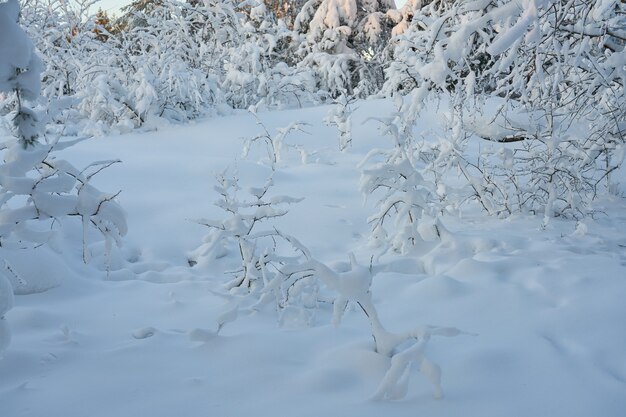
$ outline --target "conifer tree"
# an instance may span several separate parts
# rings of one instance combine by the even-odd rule
[[[109,37],[112,30],[112,24],[111,20],[106,11],[99,9],[95,16],[94,23],[96,27],[92,30],[96,35],[96,39],[100,41],[106,41]]]
[[[395,7],[391,0],[309,0],[298,15],[293,29],[302,36],[303,40],[299,53],[302,58],[302,64],[315,69],[319,74],[318,86],[334,97],[347,94],[364,96],[377,91],[382,81],[382,68],[380,64],[380,54],[391,32],[391,21],[387,17],[387,11]]]

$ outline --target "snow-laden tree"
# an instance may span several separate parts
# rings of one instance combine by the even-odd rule
[[[403,111],[407,120],[414,120],[432,96],[447,96],[449,100],[448,132],[437,145],[431,148],[432,176],[441,175],[442,170],[459,175],[465,181],[467,194],[456,198],[477,200],[490,214],[507,215],[513,212],[526,211],[545,215],[546,219],[556,215],[580,216],[590,213],[592,200],[605,188],[610,188],[610,175],[623,161],[626,112],[624,90],[625,70],[625,3],[615,0],[569,0],[480,1],[433,2],[414,15],[410,28],[396,40],[394,57],[398,63],[388,69],[385,91],[391,93],[398,90],[413,89],[412,96]],[[469,160],[463,155],[469,139],[477,137],[485,139],[479,160]]]
[[[365,96],[377,91],[382,80],[381,52],[390,34],[391,22],[386,16],[386,12],[395,7],[392,1],[385,0],[309,0],[298,15],[293,29],[302,36],[302,43],[297,55],[302,56],[300,65],[315,69],[318,79],[318,88],[327,92],[330,96],[349,95]]]
[[[46,244],[54,240],[58,231],[68,217],[79,217],[83,226],[83,259],[89,261],[88,232],[91,227],[100,232],[109,248],[113,242],[120,243],[121,236],[126,233],[125,217],[121,209],[114,200],[116,195],[101,192],[90,184],[91,177],[116,161],[94,163],[80,171],[56,154],[77,141],[63,142],[58,139],[41,141],[44,136],[44,131],[41,114],[28,107],[39,99],[42,65],[33,44],[18,23],[20,8],[17,0],[9,0],[0,4],[0,94],[4,100],[4,106],[12,110],[3,120],[15,137],[9,140],[3,133],[3,140],[0,144],[0,155],[3,161],[0,165],[0,247],[4,250],[19,249]],[[0,269],[0,317],[10,308],[11,296],[5,294],[8,288],[6,273],[13,271],[5,260]],[[0,346],[6,345],[7,332],[5,324],[0,319]]]
[[[233,107],[246,109],[252,106],[264,105],[270,107],[293,107],[316,101],[314,74],[311,70],[303,67],[297,68],[292,54],[293,42],[293,32],[287,28],[282,20],[278,20],[268,10],[265,4],[257,1],[249,1],[243,4],[243,15],[239,41],[231,46],[224,61],[223,78],[220,86],[228,103]]]
[[[3,100],[5,106],[12,110],[8,116],[18,139],[14,147],[25,148],[36,142],[38,134],[38,125],[37,115],[22,102],[28,99],[35,99],[40,91],[39,74],[41,70],[41,62],[35,53],[33,45],[18,23],[20,8],[17,0],[0,1],[0,96]],[[5,313],[13,306],[13,288],[2,270],[0,274],[0,351],[4,350],[10,341],[10,332],[4,317]],[[5,189],[5,182],[11,179],[0,171],[0,210],[12,196]],[[2,239],[7,233],[0,230],[0,247],[3,243]],[[2,223],[7,223],[5,218]]]
[[[40,74],[43,66],[40,59],[35,52],[34,46],[18,23],[20,8],[18,0],[8,0],[0,4],[1,9],[0,20],[0,58],[0,93],[3,99],[3,107],[11,112],[9,115],[14,132],[19,139],[21,148],[25,148],[36,143],[39,133],[39,122],[37,114],[26,105],[26,100],[33,100],[38,97],[40,89]]]

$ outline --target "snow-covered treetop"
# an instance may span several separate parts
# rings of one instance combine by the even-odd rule
[[[372,44],[377,42],[383,32],[383,20],[387,11],[396,7],[392,0],[309,0],[305,5],[296,19],[294,28],[297,32],[306,33],[308,42],[316,46],[321,50],[334,53],[346,53],[363,48],[356,48],[356,42],[364,40]]]

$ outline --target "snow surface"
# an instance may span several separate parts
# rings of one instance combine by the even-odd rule
[[[301,326],[297,320],[280,327],[273,309],[237,316],[220,286],[230,278],[222,273],[237,257],[231,253],[209,265],[188,267],[187,255],[201,244],[207,229],[190,220],[222,216],[215,206],[214,175],[235,165],[243,186],[263,186],[271,169],[256,161],[265,153],[254,144],[249,160],[240,159],[244,139],[263,132],[250,114],[239,114],[151,132],[92,139],[65,150],[63,155],[79,167],[96,160],[121,158],[123,162],[95,176],[93,184],[106,191],[123,190],[118,200],[127,212],[129,228],[125,246],[112,257],[108,275],[97,243],[91,265],[81,264],[81,247],[60,239],[54,249],[64,250],[65,264],[52,249],[0,253],[21,276],[13,284],[19,294],[0,325],[11,327],[12,341],[0,361],[0,417],[243,416],[487,416],[618,417],[626,411],[626,202],[620,197],[599,201],[597,218],[579,222],[554,219],[543,229],[541,217],[517,216],[502,221],[471,210],[459,218],[442,218],[454,238],[417,257],[385,256],[389,269],[374,276],[372,295],[381,320],[390,331],[404,331],[422,325],[452,326],[473,334],[431,340],[425,352],[442,367],[444,398],[436,401],[428,381],[413,368],[407,397],[400,401],[376,401],[372,398],[390,366],[390,359],[374,352],[369,324],[359,309],[350,307],[338,328],[331,325],[332,306],[322,306],[311,327]],[[320,260],[345,272],[352,251],[363,266],[376,251],[367,245],[367,218],[374,209],[358,193],[358,163],[370,148],[390,146],[377,131],[375,122],[362,123],[365,118],[387,114],[393,109],[387,102],[361,102],[353,117],[353,149],[340,153],[337,130],[322,123],[331,108],[324,107],[259,114],[271,134],[295,121],[309,122],[309,134],[295,133],[284,140],[302,149],[286,151],[273,179],[280,194],[306,198],[276,222],[282,230],[299,239]],[[434,110],[418,124],[425,133],[437,127]],[[218,321],[227,324],[215,335]]]

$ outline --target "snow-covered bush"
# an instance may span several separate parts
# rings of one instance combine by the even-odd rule
[[[125,15],[103,28],[101,14],[92,15],[89,11],[94,1],[88,0],[69,4],[60,0],[32,0],[26,3],[25,24],[36,45],[44,54],[43,95],[48,101],[48,116],[64,134],[102,134],[109,131],[124,132],[137,127],[158,125],[160,120],[179,122],[218,112],[226,105],[234,108],[265,107],[293,107],[319,101],[324,95],[317,91],[314,69],[296,65],[294,33],[270,14],[262,3],[251,1],[236,5],[231,1],[181,2],[170,0],[159,2],[135,2],[124,9]]]
[[[436,397],[442,397],[440,368],[426,357],[425,350],[430,338],[436,336],[456,336],[462,333],[458,329],[429,326],[423,326],[404,333],[389,332],[382,323],[372,298],[371,287],[373,278],[378,272],[393,270],[392,266],[372,263],[367,268],[357,262],[353,253],[349,254],[350,266],[342,267],[341,273],[332,269],[312,256],[311,251],[296,238],[281,231],[274,222],[288,213],[288,205],[303,200],[273,194],[274,180],[285,136],[294,128],[280,129],[277,137],[272,138],[260,121],[265,133],[252,139],[248,146],[258,140],[263,141],[267,148],[272,175],[264,185],[246,190],[247,197],[241,197],[240,180],[237,175],[228,177],[224,174],[218,176],[216,190],[221,197],[214,203],[228,215],[222,220],[198,220],[200,224],[210,228],[203,244],[189,255],[189,265],[202,267],[219,262],[230,254],[236,254],[238,266],[232,273],[235,277],[225,284],[225,298],[230,299],[223,313],[216,318],[216,335],[228,323],[237,319],[241,313],[253,313],[270,304],[277,313],[280,325],[311,326],[319,310],[329,304],[333,306],[332,321],[335,326],[339,325],[350,302],[358,306],[368,319],[375,352],[391,358],[391,365],[374,395],[374,399],[399,399],[406,395],[411,367],[416,364],[434,387]],[[372,193],[387,184],[400,181],[395,172],[388,177],[364,181],[373,187]],[[440,224],[432,223],[428,240],[448,238]],[[406,179],[400,191],[412,189],[418,196],[424,187],[415,187],[413,179]],[[407,202],[409,217],[414,214],[416,223],[422,215],[423,209]],[[387,156],[392,158],[404,149],[397,145]],[[191,336],[203,341],[207,336],[204,331]],[[388,121],[384,125],[391,132],[396,125]],[[391,135],[397,142],[401,141],[401,135]],[[426,237],[426,228],[420,227],[420,233]]]
[[[271,135],[267,128],[255,113],[251,113],[256,119],[257,125],[261,127],[263,132],[245,141],[242,155],[245,159],[249,157],[253,147],[257,144],[265,148],[267,155],[267,160],[263,159],[259,162],[268,164],[274,172],[286,161],[289,150],[298,153],[301,161],[305,163],[308,156],[306,151],[299,146],[288,142],[287,140],[290,134],[297,131],[304,132],[305,123],[301,122],[294,122],[287,126],[282,128],[278,128],[275,134]]]
[[[338,131],[339,145],[339,150],[344,151],[351,147],[352,143],[352,114],[354,110],[353,106],[355,100],[344,96],[340,96],[335,101],[335,105],[324,120],[326,124],[336,127]]]
[[[24,148],[34,143],[37,139],[38,134],[36,114],[22,103],[22,100],[36,98],[39,92],[39,76],[41,64],[34,51],[34,47],[18,23],[20,8],[18,0],[0,1],[0,94],[10,96],[9,100],[4,100],[4,105],[14,107],[9,115],[12,127],[19,138],[15,148]],[[5,270],[0,270],[0,352],[6,348],[10,341],[10,332],[4,317],[5,313],[12,308],[13,300],[13,291],[12,286],[5,275]],[[5,192],[5,182],[8,178],[0,172],[0,200],[2,207],[12,194]],[[0,230],[0,246],[4,245],[2,239],[7,232]],[[7,269],[6,260],[5,264],[3,269]]]
[[[68,217],[79,217],[83,226],[83,259],[89,261],[88,240],[88,229],[94,228],[102,234],[109,248],[113,241],[119,243],[121,237],[126,231],[125,217],[121,209],[114,201],[115,195],[100,192],[90,184],[91,177],[116,161],[96,162],[80,171],[55,154],[78,141],[63,142],[59,140],[39,142],[44,133],[40,115],[25,105],[27,100],[33,102],[39,97],[42,66],[31,41],[18,24],[19,6],[16,0],[9,0],[0,4],[0,93],[6,96],[5,105],[15,107],[6,117],[16,137],[0,142],[0,155],[3,161],[0,165],[0,246],[6,250],[26,248],[30,245],[43,245],[54,240],[57,231]],[[12,268],[5,262],[0,272],[0,317],[10,308],[11,294],[5,295],[10,288],[5,275]],[[0,345],[5,345],[6,327],[3,321],[0,330]]]
[[[54,99],[75,94],[83,84],[78,71],[82,66],[87,64],[86,59],[94,49],[98,49],[101,43],[95,40],[95,22],[91,17],[90,10],[98,0],[78,0],[70,3],[58,0],[29,0],[24,3],[21,14],[21,20],[22,24],[33,41],[44,63],[44,68],[41,75],[42,81],[42,95],[47,98]]]
[[[19,3],[15,0],[8,0],[0,4],[0,54],[0,94],[3,94],[3,106],[10,112],[9,117],[15,134],[19,139],[20,146],[24,148],[35,143],[40,133],[39,117],[33,110],[26,105],[26,100],[33,100],[38,97],[40,89],[40,74],[43,66],[40,59],[35,52],[34,46],[26,34],[18,24],[20,9]]]
[[[376,352],[391,358],[391,365],[375,394],[375,399],[399,399],[406,395],[411,366],[414,362],[434,386],[436,398],[442,396],[440,368],[425,356],[425,349],[432,336],[455,336],[462,333],[456,329],[427,326],[419,327],[404,333],[390,333],[382,323],[372,299],[371,288],[372,280],[377,271],[385,268],[372,265],[365,267],[357,263],[354,255],[350,253],[350,270],[337,272],[313,258],[309,250],[294,237],[283,233],[266,223],[288,214],[285,205],[300,201],[291,197],[277,196],[271,197],[267,194],[273,184],[271,179],[262,187],[249,189],[250,200],[239,199],[236,194],[240,191],[237,178],[220,176],[216,189],[221,196],[216,204],[229,214],[228,218],[218,221],[202,220],[198,222],[210,229],[204,244],[191,254],[189,262],[192,267],[198,263],[213,262],[230,251],[239,252],[240,268],[232,272],[236,276],[224,286],[234,299],[217,319],[217,333],[229,322],[236,319],[240,312],[256,311],[270,303],[278,313],[281,324],[311,325],[321,303],[331,303],[333,307],[333,324],[339,325],[349,303],[355,303],[368,318]]]
[[[430,172],[435,172],[428,160],[433,152],[413,137],[412,124],[406,124],[402,112],[402,101],[400,96],[396,96],[399,111],[390,117],[373,119],[381,124],[382,133],[392,139],[394,145],[389,149],[374,149],[369,152],[361,163],[362,173],[360,183],[360,189],[365,198],[377,197],[376,210],[368,219],[372,226],[371,237],[372,243],[380,248],[380,253],[384,255],[389,249],[406,255],[415,246],[425,242],[438,241],[445,230],[438,217],[444,209],[441,200],[443,191],[438,177],[430,177]]]
[[[19,7],[14,0],[2,4],[2,25],[0,53],[3,59],[0,69],[0,91],[13,99],[15,110],[7,116],[11,122],[16,139],[11,139],[0,143],[0,150],[3,160],[0,170],[0,244],[5,248],[13,245],[20,247],[26,242],[42,244],[48,241],[53,234],[54,227],[64,216],[80,216],[86,230],[91,224],[108,239],[117,240],[127,231],[122,211],[113,200],[115,196],[99,192],[89,183],[93,176],[116,161],[97,162],[79,171],[69,163],[57,157],[56,153],[79,141],[63,142],[59,140],[43,143],[38,140],[44,133],[40,116],[26,105],[26,100],[34,101],[39,97],[40,85],[41,62],[35,52],[33,44],[18,24]],[[85,259],[89,258],[84,241]]]
[[[433,2],[416,12],[409,29],[395,41],[393,54],[395,61],[387,71],[386,93],[413,89],[411,101],[404,109],[405,118],[413,119],[433,95],[444,95],[450,98],[447,143],[433,150],[430,160],[445,160],[450,172],[457,173],[465,180],[467,192],[460,200],[475,199],[490,213],[500,215],[521,211],[543,214],[546,218],[561,215],[578,217],[590,213],[592,202],[603,188],[610,188],[610,174],[623,162],[625,109],[624,103],[624,2],[611,0],[594,2],[583,1],[529,0],[522,2],[502,0],[494,2]],[[471,135],[489,140],[478,161],[469,161],[463,154]]]
[[[385,53],[385,81],[382,89],[385,94],[392,95],[398,92],[408,93],[422,83],[420,72],[432,58],[433,52],[433,46],[438,38],[445,36],[450,30],[438,32],[437,28],[451,26],[450,20],[455,18],[457,9],[462,2],[452,2],[448,0],[434,0],[426,3],[421,0],[408,1],[400,10],[390,10],[388,14],[391,20],[396,24],[392,31],[394,35],[386,46]],[[445,76],[445,69],[442,69],[442,76]]]
[[[44,244],[55,238],[55,230],[63,225],[63,217],[77,217],[81,219],[84,231],[83,242],[83,258],[86,263],[91,257],[88,248],[88,230],[92,227],[99,231],[105,239],[109,248],[112,243],[121,243],[120,239],[126,232],[125,218],[122,210],[114,200],[117,194],[102,193],[90,184],[91,179],[100,171],[118,161],[103,161],[94,163],[81,170],[76,169],[69,163],[57,157],[56,153],[77,142],[55,142],[51,144],[43,144],[36,142],[25,149],[15,141],[9,141],[3,153],[4,162],[0,167],[0,183],[2,187],[0,191],[0,241],[5,248],[21,248],[29,242],[36,244]]]
[[[246,306],[241,299],[229,304],[227,310],[217,318],[217,333],[229,322],[238,318],[240,312],[256,311],[263,305],[274,300],[282,323],[296,319],[298,323],[310,325],[320,304],[332,303],[333,313],[332,323],[336,326],[340,324],[349,304],[354,303],[365,315],[370,325],[370,330],[374,343],[373,349],[377,353],[391,358],[391,365],[373,396],[376,400],[391,399],[401,399],[407,394],[411,368],[415,363],[434,388],[435,398],[443,397],[440,367],[428,359],[425,350],[431,338],[436,336],[453,337],[464,333],[457,329],[434,326],[421,326],[405,332],[397,333],[388,331],[381,321],[373,299],[371,289],[372,281],[377,272],[384,270],[387,266],[377,265],[363,266],[357,262],[354,254],[349,254],[350,266],[348,270],[338,272],[312,257],[310,251],[293,237],[279,234],[284,239],[298,252],[298,257],[287,260],[283,258],[280,263],[271,264],[272,268],[268,268],[270,257],[258,259],[255,268],[266,284],[258,291],[248,293],[248,297],[254,300]]]
[[[258,309],[267,304],[272,304],[278,313],[281,322],[297,320],[309,324],[314,316],[317,305],[318,283],[299,267],[305,260],[304,256],[305,250],[295,238],[280,231],[275,224],[276,219],[287,215],[289,205],[300,202],[301,198],[273,194],[274,181],[272,176],[260,187],[249,187],[246,198],[240,198],[241,190],[237,176],[227,177],[223,174],[217,177],[218,184],[215,189],[221,197],[214,204],[227,213],[226,219],[218,220],[200,219],[198,223],[209,228],[203,244],[189,255],[189,266],[201,265],[211,263],[229,253],[237,253],[239,266],[230,273],[235,277],[225,284],[225,289],[239,297],[236,306],[247,304],[247,308],[253,310]],[[225,323],[219,323],[220,328]]]

